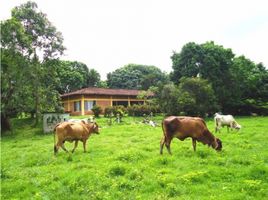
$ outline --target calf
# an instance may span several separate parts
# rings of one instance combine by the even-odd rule
[[[201,118],[195,117],[171,116],[169,117],[168,117],[162,121],[163,137],[160,142],[160,154],[164,153],[163,152],[164,143],[169,153],[170,154],[171,154],[170,145],[171,142],[174,137],[179,139],[182,141],[186,138],[190,137],[191,139],[192,137],[192,143],[194,151],[196,151],[196,141],[202,142],[204,144],[208,144],[206,145],[211,146],[216,150],[220,150],[222,149],[222,145],[221,140],[215,137],[208,129],[204,120]]]
[[[98,123],[86,123],[83,121],[79,122],[65,122],[57,124],[54,129],[54,134],[55,132],[54,139],[54,151],[55,155],[58,151],[59,147],[61,147],[64,151],[68,152],[64,145],[64,142],[67,141],[71,142],[75,141],[75,144],[73,149],[72,152],[74,152],[78,144],[78,140],[83,142],[84,152],[86,152],[86,142],[90,135],[93,133],[99,134],[99,128],[97,124]],[[57,142],[55,145],[55,138],[57,134]]]
[[[241,129],[241,125],[240,125],[237,123],[232,115],[222,115],[218,113],[215,113],[214,117],[215,125],[215,132],[219,131],[220,132],[221,127],[227,126],[227,132],[229,132],[229,127],[230,127],[232,131],[233,128],[239,130]]]

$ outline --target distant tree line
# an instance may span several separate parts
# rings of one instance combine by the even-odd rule
[[[158,67],[139,64],[128,64],[107,74],[107,81],[102,81],[97,71],[78,61],[65,61],[59,59],[65,49],[63,45],[63,36],[48,20],[46,14],[42,13],[34,2],[27,2],[11,10],[11,18],[1,22],[1,130],[11,129],[9,119],[25,112],[36,118],[36,125],[42,112],[59,112],[63,110],[60,101],[60,94],[88,87],[118,88],[125,89],[136,89],[154,92],[155,98],[149,100],[150,105],[158,105],[161,111],[169,115],[177,115],[181,114],[202,116],[219,111],[236,114],[248,114],[253,113],[268,114],[268,71],[262,63],[256,64],[244,56],[235,56],[231,49],[226,49],[219,45],[209,42],[198,44],[191,42],[183,46],[180,52],[173,52],[171,57],[173,71],[169,74],[160,70]]]

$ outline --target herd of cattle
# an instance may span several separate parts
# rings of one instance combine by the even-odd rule
[[[160,155],[163,151],[164,144],[171,155],[170,144],[173,138],[177,138],[182,141],[187,138],[192,138],[192,143],[194,151],[196,150],[196,141],[200,142],[213,148],[219,152],[222,148],[222,143],[220,139],[215,137],[208,129],[206,124],[203,119],[198,117],[178,116],[171,116],[166,118],[162,121],[163,137],[160,142]],[[74,152],[78,144],[78,140],[83,142],[84,152],[86,152],[86,143],[89,137],[94,133],[99,135],[99,127],[93,118],[88,118],[90,119],[71,120],[57,124],[54,129],[54,153],[56,154],[61,146],[64,151],[68,152],[64,145],[65,141],[71,142],[75,141],[74,147],[72,153]],[[215,127],[215,132],[220,131],[221,127],[227,126],[227,130],[229,133],[229,128],[238,130],[242,127],[237,123],[232,115],[222,115],[218,113],[214,114]],[[57,135],[57,144],[55,140]]]

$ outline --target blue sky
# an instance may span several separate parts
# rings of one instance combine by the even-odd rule
[[[172,63],[170,57],[173,51],[179,52],[184,44],[190,42],[203,43],[207,41],[213,41],[217,44],[222,45],[226,48],[231,48],[237,56],[244,55],[256,63],[262,62],[268,69],[268,6],[265,0],[244,1],[240,0],[227,0],[223,1],[207,0],[200,1],[196,0],[180,1],[182,0],[137,0],[133,1],[125,0],[74,0],[70,1],[58,0],[37,0],[38,7],[43,12],[47,14],[48,18],[56,27],[58,31],[62,32],[64,39],[64,44],[67,48],[65,54],[62,59],[84,62],[90,68],[96,69],[101,75],[103,80],[106,79],[106,73],[110,72],[129,63],[152,65],[159,67],[163,71],[170,72]],[[10,18],[10,9],[26,1],[25,0],[0,0],[0,20]]]

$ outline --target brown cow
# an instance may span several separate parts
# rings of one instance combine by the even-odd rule
[[[54,151],[55,155],[57,153],[59,148],[61,147],[64,151],[68,152],[64,145],[64,142],[67,141],[71,142],[75,141],[74,147],[72,151],[72,153],[74,152],[78,144],[79,140],[83,142],[84,152],[86,152],[86,142],[90,135],[93,133],[99,134],[99,128],[96,122],[87,124],[83,121],[80,122],[65,122],[57,124],[54,129],[54,134],[55,132],[54,139]],[[55,142],[55,135],[57,135],[58,140],[56,145]]]
[[[222,145],[221,140],[215,137],[208,129],[205,122],[202,118],[194,117],[174,116],[170,116],[163,120],[162,125],[162,127],[164,135],[160,142],[160,154],[164,153],[163,152],[163,145],[165,144],[166,148],[171,155],[170,146],[171,140],[175,137],[183,141],[186,138],[191,137],[192,139],[192,143],[194,151],[196,151],[196,141],[202,142],[202,143],[212,147],[217,150],[221,150],[222,149]]]

